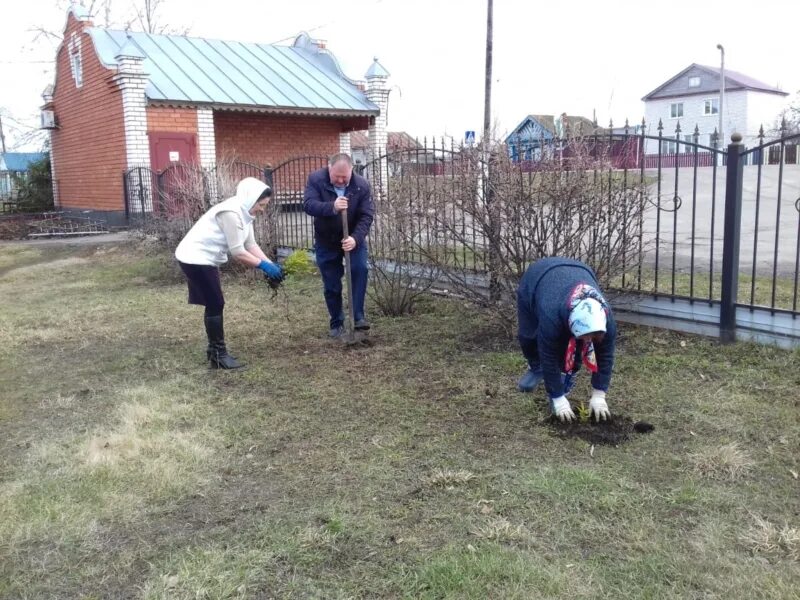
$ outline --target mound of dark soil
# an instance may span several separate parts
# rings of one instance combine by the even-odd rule
[[[615,414],[609,420],[597,422],[593,420],[585,422],[562,422],[553,416],[549,416],[540,423],[551,429],[554,435],[565,438],[577,437],[589,443],[599,445],[611,445],[618,446],[630,440],[633,433],[649,433],[655,428],[652,424],[642,421],[634,421],[627,416]]]

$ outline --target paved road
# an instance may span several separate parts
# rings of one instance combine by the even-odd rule
[[[718,169],[715,188],[712,168],[697,169],[696,195],[692,168],[682,168],[676,173],[675,169],[662,169],[661,184],[662,211],[653,208],[648,211],[645,227],[647,239],[653,244],[659,231],[660,260],[672,262],[673,232],[676,232],[676,263],[685,267],[689,264],[692,251],[692,229],[694,225],[694,247],[696,268],[707,270],[711,248],[713,215],[713,250],[715,271],[721,267],[726,182],[724,169]],[[759,178],[758,167],[744,166],[742,218],[742,237],[740,245],[740,263],[743,270],[752,269],[754,243],[757,239],[756,265],[758,273],[771,274],[777,245],[779,274],[794,274],[800,222],[800,165],[784,165],[782,177],[777,166],[763,166]],[[682,200],[677,211],[672,211],[677,179],[677,194]],[[652,200],[656,203],[658,196],[658,186],[654,183],[650,188]],[[778,212],[779,179],[780,183],[780,216]],[[647,176],[656,177],[656,171],[647,171]],[[657,219],[660,211],[661,221]]]
[[[122,243],[140,238],[136,232],[124,231],[118,231],[112,233],[91,235],[71,236],[58,236],[17,240],[0,240],[0,246],[10,244],[18,245],[21,244],[33,246],[50,246],[69,245],[84,246],[97,245],[111,243]]]

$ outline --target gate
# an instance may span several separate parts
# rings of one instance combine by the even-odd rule
[[[305,187],[309,174],[328,165],[328,157],[322,156],[307,156],[290,159],[280,164],[271,170],[267,170],[267,182],[271,184],[273,189],[273,198],[272,203],[275,207],[275,213],[277,220],[277,245],[292,248],[309,250],[313,248],[313,219],[303,211]]]
[[[143,166],[131,168],[123,173],[123,184],[126,218],[129,222],[138,223],[145,219],[155,211],[154,192],[157,192],[157,173],[151,169]]]

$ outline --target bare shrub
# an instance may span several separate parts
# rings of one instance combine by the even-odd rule
[[[234,154],[229,153],[221,157],[213,168],[204,167],[193,164],[180,164],[169,168],[160,175],[158,189],[154,189],[154,211],[143,222],[141,228],[145,234],[154,236],[163,246],[174,248],[198,219],[213,205],[235,195],[238,183],[243,178],[242,165],[248,166]],[[256,238],[262,249],[273,257],[276,257],[277,223],[278,204],[272,201],[265,212],[257,217],[254,225]]]
[[[414,207],[402,193],[387,194],[380,202],[380,209],[370,234],[370,243],[373,249],[370,259],[372,284],[369,290],[370,298],[381,313],[387,316],[401,316],[413,313],[417,302],[421,295],[428,291],[438,278],[438,267],[423,260],[423,256],[416,250],[421,241],[417,238],[420,232],[414,229]]]
[[[388,178],[386,196],[391,208],[395,198],[401,198],[411,209],[411,231],[402,238],[412,246],[411,253],[428,266],[457,294],[490,311],[508,331],[512,330],[516,315],[516,291],[520,279],[531,262],[545,256],[564,256],[578,259],[592,266],[601,282],[608,283],[637,268],[642,258],[641,234],[646,202],[646,185],[613,168],[610,158],[602,153],[603,148],[575,137],[570,143],[568,159],[554,153],[545,153],[536,163],[511,161],[504,145],[498,145],[489,152],[466,148],[440,149],[434,152],[437,162],[432,165],[415,165],[414,172]],[[382,219],[389,221],[398,217],[380,205]],[[406,230],[403,226],[384,224],[384,228]]]

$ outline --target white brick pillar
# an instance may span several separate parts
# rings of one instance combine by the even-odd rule
[[[55,162],[54,158],[55,154],[53,151],[53,129],[48,130],[49,146],[50,163],[51,171],[51,182],[54,205],[55,209],[59,207],[60,201],[58,191]],[[46,88],[42,95],[45,104],[42,108],[42,110],[53,110],[53,96],[54,86],[50,83]]]
[[[144,56],[130,41],[125,44],[116,57],[118,64],[117,75],[113,78],[122,93],[123,111],[123,117],[125,129],[127,158],[126,163],[129,167],[150,165],[149,147],[147,133],[146,101],[145,90],[148,80],[148,75],[144,72],[143,63]]]
[[[147,131],[146,97],[145,91],[148,81],[148,75],[143,68],[144,55],[129,38],[115,57],[118,65],[114,80],[122,94],[123,114],[126,148],[126,165],[128,169],[135,167],[150,167],[150,155]],[[140,194],[129,198],[131,214],[153,211],[152,200],[151,178],[143,176],[136,179],[140,186]]]
[[[203,167],[213,167],[216,162],[216,151],[213,110],[210,108],[197,108],[197,124],[198,138],[200,158],[200,162]]]
[[[339,153],[351,155],[351,151],[350,132],[344,133],[339,133]]]
[[[384,194],[385,184],[385,179],[388,175],[386,158],[388,137],[387,124],[389,90],[387,84],[389,73],[375,58],[373,63],[366,73],[367,86],[366,95],[367,99],[378,106],[379,114],[373,118],[370,124],[368,133],[369,145],[369,155],[366,160],[372,164],[373,172],[369,174],[372,179],[373,194],[382,198]]]
[[[218,177],[215,169],[216,165],[216,150],[213,109],[201,107],[197,109],[197,126],[200,161],[201,167],[207,170],[209,174],[214,176],[208,177],[208,191],[210,200],[213,204],[218,201]]]

